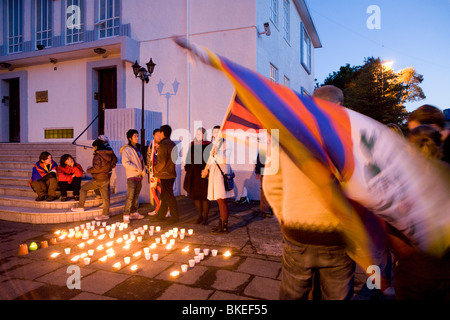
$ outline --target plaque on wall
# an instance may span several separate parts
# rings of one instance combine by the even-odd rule
[[[36,91],[36,103],[39,103],[48,102],[48,90],[44,91]]]

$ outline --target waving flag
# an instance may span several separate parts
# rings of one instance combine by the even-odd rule
[[[450,243],[450,181],[447,170],[437,164],[431,163],[415,150],[402,138],[383,125],[374,120],[348,109],[320,99],[303,96],[284,86],[279,85],[252,71],[213,53],[207,49],[194,46],[183,39],[177,38],[176,42],[197,56],[204,62],[223,72],[230,80],[234,86],[241,105],[266,129],[279,129],[279,145],[302,171],[318,186],[332,211],[340,219],[348,241],[349,254],[363,267],[372,264],[375,247],[374,240],[364,223],[365,219],[355,209],[349,200],[356,201],[399,230],[414,244],[423,250],[440,257],[448,250]]]

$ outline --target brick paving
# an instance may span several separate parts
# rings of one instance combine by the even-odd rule
[[[211,235],[209,231],[218,221],[218,207],[212,204],[208,226],[194,224],[196,215],[192,200],[179,196],[178,201],[181,214],[179,223],[168,226],[161,223],[162,231],[151,236],[146,231],[141,242],[133,241],[129,251],[122,248],[125,243],[117,244],[116,240],[121,236],[145,226],[158,225],[147,218],[137,221],[132,221],[127,229],[116,231],[113,239],[109,239],[108,230],[103,240],[96,239],[93,245],[81,249],[76,245],[87,240],[75,239],[58,240],[56,244],[46,248],[42,248],[23,256],[17,256],[19,245],[23,243],[30,244],[33,240],[37,243],[53,238],[56,230],[67,230],[91,221],[66,223],[51,225],[33,225],[14,222],[0,221],[0,299],[8,300],[39,299],[77,300],[277,300],[280,286],[282,239],[277,218],[263,218],[255,214],[259,204],[255,202],[240,205],[230,201],[230,232],[225,235]],[[182,240],[177,237],[174,247],[168,251],[161,243],[149,252],[160,254],[158,261],[146,260],[143,249],[155,242],[155,238],[173,228],[194,229],[193,236],[187,236]],[[175,278],[169,274],[194,257],[194,248],[218,249],[218,255],[214,257],[210,254],[188,271]],[[371,294],[363,293],[362,287],[366,280],[366,274],[358,269],[355,284],[355,299],[371,299]],[[66,285],[72,273],[66,272],[71,265],[78,266],[81,273],[80,289],[71,289]],[[92,248],[96,249],[89,264],[85,266],[82,259],[74,263],[69,260]],[[113,247],[116,255],[103,263],[98,260],[106,254],[107,245],[109,241],[114,241]],[[116,271],[112,265],[119,261],[123,263],[125,255],[131,257],[131,263]],[[117,215],[106,221],[108,226],[122,221],[122,215]],[[138,209],[142,213],[147,213],[151,208],[145,204]],[[228,250],[232,253],[231,257],[225,259],[222,254]],[[138,264],[138,270],[134,272],[130,270],[130,265]],[[63,252],[66,247],[71,247],[71,252],[68,256]],[[180,250],[189,245],[190,250],[187,254]],[[49,257],[54,252],[62,253],[55,258]],[[101,244],[105,247],[100,252],[96,248]],[[136,252],[142,252],[139,257],[132,256]]]

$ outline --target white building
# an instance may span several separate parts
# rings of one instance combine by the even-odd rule
[[[0,118],[2,125],[0,131],[0,142],[73,142],[97,116],[103,104],[107,110],[104,117],[99,117],[80,137],[77,143],[89,145],[98,135],[104,133],[112,140],[116,151],[126,140],[125,132],[130,128],[141,129],[142,82],[133,75],[132,65],[136,61],[144,67],[151,57],[157,66],[148,83],[144,85],[146,140],[150,140],[153,129],[168,122],[173,129],[186,129],[190,132],[195,130],[199,124],[208,129],[221,123],[233,91],[230,82],[219,72],[201,64],[190,65],[188,56],[173,43],[172,36],[177,35],[186,37],[190,40],[278,82],[289,86],[299,92],[312,93],[314,86],[314,48],[320,48],[321,44],[305,0],[63,0],[1,0],[0,11]],[[252,166],[247,166],[237,180],[239,189],[251,175]],[[253,182],[248,184],[251,197],[259,199],[259,193],[251,188]],[[263,34],[265,23],[269,23],[270,35]],[[90,164],[91,151],[86,154],[85,166]],[[182,194],[180,174],[176,192]],[[79,160],[85,159],[80,147]]]

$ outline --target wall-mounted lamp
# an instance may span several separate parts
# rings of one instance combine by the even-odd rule
[[[37,44],[37,46],[36,46],[38,50],[42,50],[46,47],[42,44]]]
[[[55,58],[49,58],[50,63],[55,64],[59,61]]]
[[[9,63],[5,62],[1,62],[0,65],[0,69],[3,70],[10,69],[12,65]]]
[[[106,50],[102,48],[97,48],[93,49],[96,54],[101,55],[105,54],[106,52]]]
[[[268,22],[267,22],[265,23],[264,24],[264,30],[263,32],[259,32],[258,35],[266,34],[264,35],[269,36],[271,35],[270,26]]]

